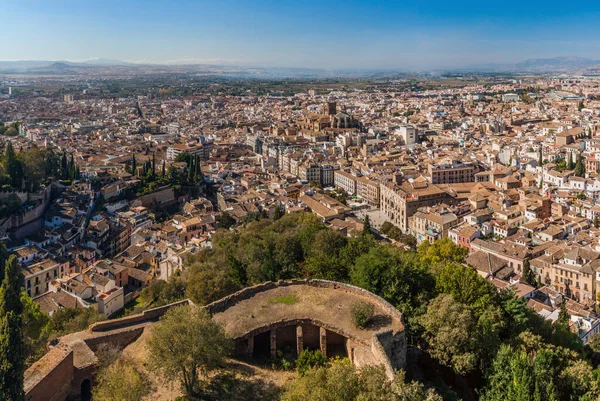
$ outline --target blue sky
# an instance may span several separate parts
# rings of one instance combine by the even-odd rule
[[[103,58],[156,63],[212,63],[257,66],[332,68],[443,68],[490,63],[510,63],[530,58],[562,56],[578,56],[600,59],[600,1],[585,1],[566,3],[553,0],[456,1],[328,0],[257,0],[172,0],[152,1],[130,0],[0,0],[0,60],[42,59],[47,60],[80,60]]]

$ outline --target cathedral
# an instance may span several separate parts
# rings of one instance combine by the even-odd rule
[[[315,131],[321,131],[333,128],[334,129],[344,129],[359,128],[359,122],[349,114],[343,111],[337,111],[337,102],[326,102],[323,106],[323,114],[310,114],[300,126],[304,129]]]

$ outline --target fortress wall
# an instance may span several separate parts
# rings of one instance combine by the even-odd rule
[[[117,333],[112,333],[102,336],[98,336],[85,340],[85,342],[91,350],[95,353],[98,349],[100,345],[106,344],[110,344],[115,345],[121,348],[125,347],[137,339],[142,333],[144,329],[143,327],[122,331],[118,331]]]
[[[193,304],[188,300],[183,300],[171,304],[156,308],[147,310],[142,313],[117,319],[108,320],[95,323],[88,328],[93,332],[98,332],[109,331],[134,325],[159,319],[161,317],[171,308],[176,306]]]
[[[241,301],[251,298],[257,294],[274,288],[295,285],[307,285],[324,288],[329,288],[354,294],[377,305],[387,313],[394,319],[402,323],[402,313],[382,298],[364,289],[348,284],[325,280],[289,280],[285,281],[281,280],[277,282],[268,282],[245,288],[235,293],[225,297],[206,306],[207,310],[212,314],[220,313],[235,305]]]
[[[25,401],[61,401],[65,399],[71,391],[74,369],[73,361],[74,361],[73,351],[70,348],[66,347],[58,347],[50,351],[26,371],[24,389],[26,394]]]

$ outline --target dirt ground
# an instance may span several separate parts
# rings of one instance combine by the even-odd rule
[[[142,400],[147,401],[172,401],[183,395],[178,382],[165,382],[147,369],[144,362],[147,356],[146,341],[151,334],[152,327],[147,327],[139,338],[124,349],[122,355],[127,360],[133,362],[138,370],[147,377],[151,384],[150,393]],[[286,371],[259,366],[242,361],[231,359],[227,363],[227,371],[234,373],[248,385],[261,388],[272,393],[280,391],[292,382],[297,376],[296,371]]]

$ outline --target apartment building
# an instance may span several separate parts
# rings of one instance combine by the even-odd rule
[[[380,191],[380,184],[365,177],[356,177],[356,187],[357,195],[361,198],[366,200],[370,205],[377,206],[379,205]]]
[[[321,168],[318,164],[312,163],[304,163],[299,166],[298,173],[298,177],[303,181],[311,183],[321,183]]]
[[[432,243],[437,240],[447,237],[450,229],[459,223],[458,217],[453,213],[446,210],[437,211],[429,210],[428,208],[424,208],[417,211],[414,215],[409,217],[409,230],[412,235],[414,235],[418,243],[426,241]]]
[[[210,156],[210,152],[213,147],[211,142],[207,142],[207,143],[195,145],[182,144],[178,144],[168,147],[167,152],[167,161],[174,161],[179,155],[183,153],[187,153],[195,156],[199,156],[201,160],[208,160]]]
[[[65,260],[52,259],[48,258],[21,268],[25,279],[25,288],[27,293],[31,298],[42,294],[48,291],[49,283],[55,279],[71,273],[69,261]]]
[[[321,185],[324,187],[333,186],[334,184],[334,170],[333,166],[329,165],[322,165],[321,168]]]
[[[596,303],[597,279],[600,275],[597,271],[600,266],[600,253],[596,252],[591,249],[578,246],[574,247],[570,247],[566,244],[557,244],[547,249],[543,255],[532,260],[530,264],[539,282],[549,286],[571,298],[585,304],[591,304]]]
[[[428,166],[427,177],[432,184],[451,184],[458,183],[475,182],[475,177],[476,167],[471,163],[450,162],[452,163],[440,164],[429,164]]]
[[[341,188],[350,195],[356,194],[357,190],[357,177],[347,172],[339,170],[334,171],[334,184],[336,188]]]
[[[408,229],[408,218],[414,215],[420,207],[434,206],[444,202],[448,202],[452,203],[454,199],[449,193],[434,185],[426,182],[423,178],[418,178],[411,182],[405,181],[399,185],[391,183],[380,184],[380,209],[387,217],[391,223],[399,227],[402,231],[406,233]]]

